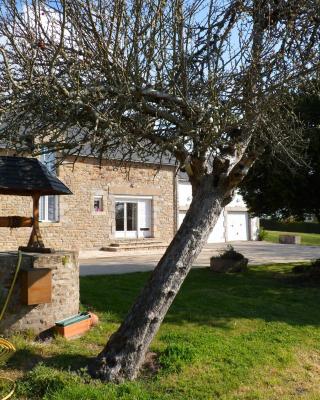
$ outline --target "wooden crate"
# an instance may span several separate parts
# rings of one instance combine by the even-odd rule
[[[91,328],[92,325],[91,318],[76,322],[67,326],[55,326],[56,332],[60,335],[66,338],[66,339],[77,338],[81,336],[85,333]]]
[[[21,270],[21,302],[26,305],[33,305],[47,303],[51,303],[52,293],[52,276],[51,269],[47,268],[35,269],[25,270]]]

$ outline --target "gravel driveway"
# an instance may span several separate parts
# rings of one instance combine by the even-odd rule
[[[121,274],[131,272],[148,271],[153,269],[156,265],[162,254],[160,253],[147,253],[134,254],[128,253],[116,255],[112,254],[106,254],[102,252],[86,252],[85,259],[80,259],[80,276],[92,275]],[[320,246],[283,245],[265,242],[237,242],[231,243],[235,248],[249,258],[249,264],[282,263],[300,261],[306,261],[320,257]],[[219,253],[219,251],[225,248],[227,244],[222,243],[220,244],[214,244],[206,245],[194,264],[194,267],[205,267],[209,266],[209,260],[211,256]]]

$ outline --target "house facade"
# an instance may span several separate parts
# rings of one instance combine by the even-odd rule
[[[237,241],[257,240],[259,227],[259,218],[250,218],[247,207],[241,195],[236,193],[231,202],[223,209],[215,226],[211,232],[208,239],[208,243],[219,243]],[[192,197],[192,188],[186,177],[186,175],[182,173],[179,177],[178,188],[178,227],[181,224],[191,203]]]
[[[40,199],[40,227],[44,242],[46,246],[58,249],[87,249],[104,247],[114,240],[119,239],[128,239],[156,238],[166,243],[171,240],[176,230],[176,214],[177,210],[176,195],[176,168],[172,165],[158,165],[150,163],[131,163],[125,167],[116,161],[104,161],[100,163],[97,159],[89,157],[80,157],[75,164],[71,158],[64,161],[55,172],[61,181],[67,185],[74,194],[69,196],[45,196]],[[6,196],[0,196],[0,216],[32,216],[32,203],[30,197]],[[30,228],[0,228],[0,238],[1,250],[16,250],[18,246],[27,244],[30,233]],[[47,156],[43,160],[49,169],[54,168],[55,160]]]
[[[165,245],[169,243],[183,220],[192,199],[191,186],[183,174],[178,177],[176,173],[176,166],[169,163],[160,166],[156,163],[132,162],[123,167],[118,161],[103,160],[102,162],[92,157],[79,157],[75,163],[73,158],[66,159],[56,170],[54,155],[43,155],[42,160],[51,171],[72,191],[73,195],[65,196],[43,196],[40,200],[40,227],[45,246],[60,249],[97,249],[108,246],[114,241],[135,241],[146,238],[153,238]],[[249,217],[247,209],[240,195],[236,195],[231,203],[223,210],[215,227],[209,236],[208,243],[243,240],[253,240],[257,239],[258,219]],[[30,197],[8,196],[0,195],[0,216],[32,216],[32,201]],[[14,250],[27,244],[31,228],[0,228],[0,250]]]

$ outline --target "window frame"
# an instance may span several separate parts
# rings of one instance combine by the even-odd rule
[[[102,195],[94,195],[93,198],[93,209],[94,213],[95,213],[99,214],[104,212],[104,201],[103,197],[105,196]],[[97,210],[95,207],[95,202],[97,198],[99,200],[101,204],[101,208]]]
[[[39,222],[52,223],[56,223],[60,222],[60,201],[58,195],[47,195],[40,197],[39,206]],[[47,168],[52,174],[56,175],[56,154],[53,152],[49,153],[44,153],[40,155],[39,159]],[[54,196],[54,218],[50,219],[49,216],[49,197]],[[44,151],[46,150],[48,149],[44,149]]]
[[[54,223],[56,223],[60,221],[59,207],[59,196],[57,195],[51,195],[55,197],[54,203],[55,212],[54,210],[55,219],[49,219],[49,197],[51,196],[42,196],[40,197],[39,208],[39,222]]]

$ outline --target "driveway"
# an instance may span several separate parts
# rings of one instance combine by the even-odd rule
[[[119,274],[134,272],[150,271],[154,268],[161,257],[162,253],[143,253],[137,254],[123,253],[118,255],[102,252],[93,252],[87,251],[80,255],[80,276],[94,275]],[[248,258],[250,264],[283,263],[301,261],[308,261],[316,258],[320,258],[320,246],[283,245],[265,242],[253,242],[237,242],[231,243],[234,247]],[[210,244],[206,245],[195,262],[193,267],[205,267],[209,266],[209,260],[212,255],[216,255],[227,246],[224,242],[220,244]]]

